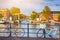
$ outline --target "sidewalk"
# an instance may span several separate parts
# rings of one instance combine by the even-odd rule
[[[16,37],[12,38],[14,37],[11,37],[7,38],[0,38],[0,40],[57,40],[59,39],[47,38],[18,38]]]

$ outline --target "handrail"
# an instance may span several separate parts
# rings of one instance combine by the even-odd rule
[[[30,31],[30,29],[33,29],[33,30],[39,30],[40,29],[40,30],[44,30],[40,28],[36,28],[36,29],[33,28],[29,28],[29,25],[33,25],[33,24],[29,24],[29,23],[25,24],[23,22],[22,25],[27,25],[27,28],[12,28],[12,25],[11,24],[9,24],[10,27],[9,28],[5,28],[5,29],[9,29],[9,32],[0,32],[0,33],[11,33],[9,34],[9,37],[12,37],[12,34],[13,33],[11,29],[27,29],[27,32],[25,32],[25,30],[24,30],[24,32],[21,32],[21,33],[24,33],[24,34],[27,33],[27,37],[29,37],[29,34],[36,34],[32,32],[29,32]],[[39,25],[39,24],[36,24],[36,25]],[[47,30],[50,30],[50,29],[47,29]],[[45,34],[45,31],[44,31],[44,34]],[[4,29],[3,27],[2,29]],[[18,32],[16,32],[17,34]],[[39,32],[38,34],[40,34]],[[58,26],[58,25],[57,25]],[[25,32],[25,33],[24,32]],[[23,36],[24,36],[24,35]]]

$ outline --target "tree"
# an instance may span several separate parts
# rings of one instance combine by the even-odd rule
[[[16,19],[14,20],[18,20],[18,15],[13,15],[13,17]]]
[[[58,19],[60,22],[60,14],[58,14]]]
[[[45,18],[48,19],[52,17],[52,15],[49,7],[47,6],[45,6],[45,8],[42,13]]]
[[[2,16],[4,15],[0,14],[0,18],[4,17]]]
[[[10,14],[14,17],[15,20],[19,20],[18,17],[18,16],[20,13],[20,8],[14,7],[13,6],[10,10]]]
[[[17,20],[18,18],[18,16],[20,12],[20,9],[16,7],[12,7],[10,10],[10,14],[16,18]]]
[[[13,7],[10,9],[10,14],[14,17],[15,21],[18,20],[17,22],[18,22],[18,27],[16,23],[14,24],[15,26],[13,26],[13,28],[20,28],[21,26],[19,23],[21,23],[19,21],[20,8],[17,8],[17,7]],[[15,32],[14,32],[16,36],[16,32],[18,29],[15,29]],[[17,27],[16,26],[17,26]]]
[[[46,27],[49,28],[50,26],[49,22],[50,23],[49,19],[50,20],[52,17],[52,15],[49,7],[47,6],[45,6],[45,8],[42,13],[43,15],[47,20],[46,25],[47,23]]]
[[[20,9],[16,7],[12,7],[10,10],[11,15],[17,14],[20,13]]]
[[[27,16],[23,14],[19,14],[19,18],[21,19],[25,19],[26,17]]]
[[[35,20],[38,16],[37,12],[33,11],[32,12],[30,16],[31,20],[32,20]],[[31,22],[33,25],[30,25],[34,28],[36,28],[36,24],[35,23],[33,24],[33,22],[34,21],[31,21]],[[35,30],[34,31],[35,33]]]
[[[30,16],[31,19],[33,20],[37,18],[38,14],[34,11],[33,11]]]

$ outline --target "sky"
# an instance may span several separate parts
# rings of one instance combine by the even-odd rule
[[[16,7],[20,8],[21,12],[22,13],[26,15],[31,15],[29,14],[33,11],[40,12],[44,9],[45,6],[50,6],[48,7],[52,10],[50,11],[60,11],[60,0],[0,0],[0,8],[7,8]]]

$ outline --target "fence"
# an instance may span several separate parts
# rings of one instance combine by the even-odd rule
[[[25,23],[22,23],[18,28],[12,28],[13,26],[15,27],[15,26],[17,26],[17,24],[11,24],[11,23],[8,23],[8,24],[2,24],[2,25],[0,24],[1,27],[2,27],[2,25],[5,25],[6,27],[5,28],[0,28],[1,31],[0,31],[0,37],[42,37],[42,38],[59,38],[59,34],[58,33],[59,33],[59,30],[53,30],[52,28],[46,29],[46,28],[45,29],[39,28],[40,26],[39,26],[40,24],[36,24],[37,25],[29,24],[28,22],[26,25]],[[58,24],[57,26],[56,25],[53,25],[56,26],[57,28],[59,28]],[[34,27],[31,27],[34,26]],[[55,35],[52,35],[55,34]],[[14,26],[14,25],[16,25]],[[20,26],[22,26],[20,27]],[[2,30],[4,30],[2,31]],[[56,32],[54,33],[54,32]]]

